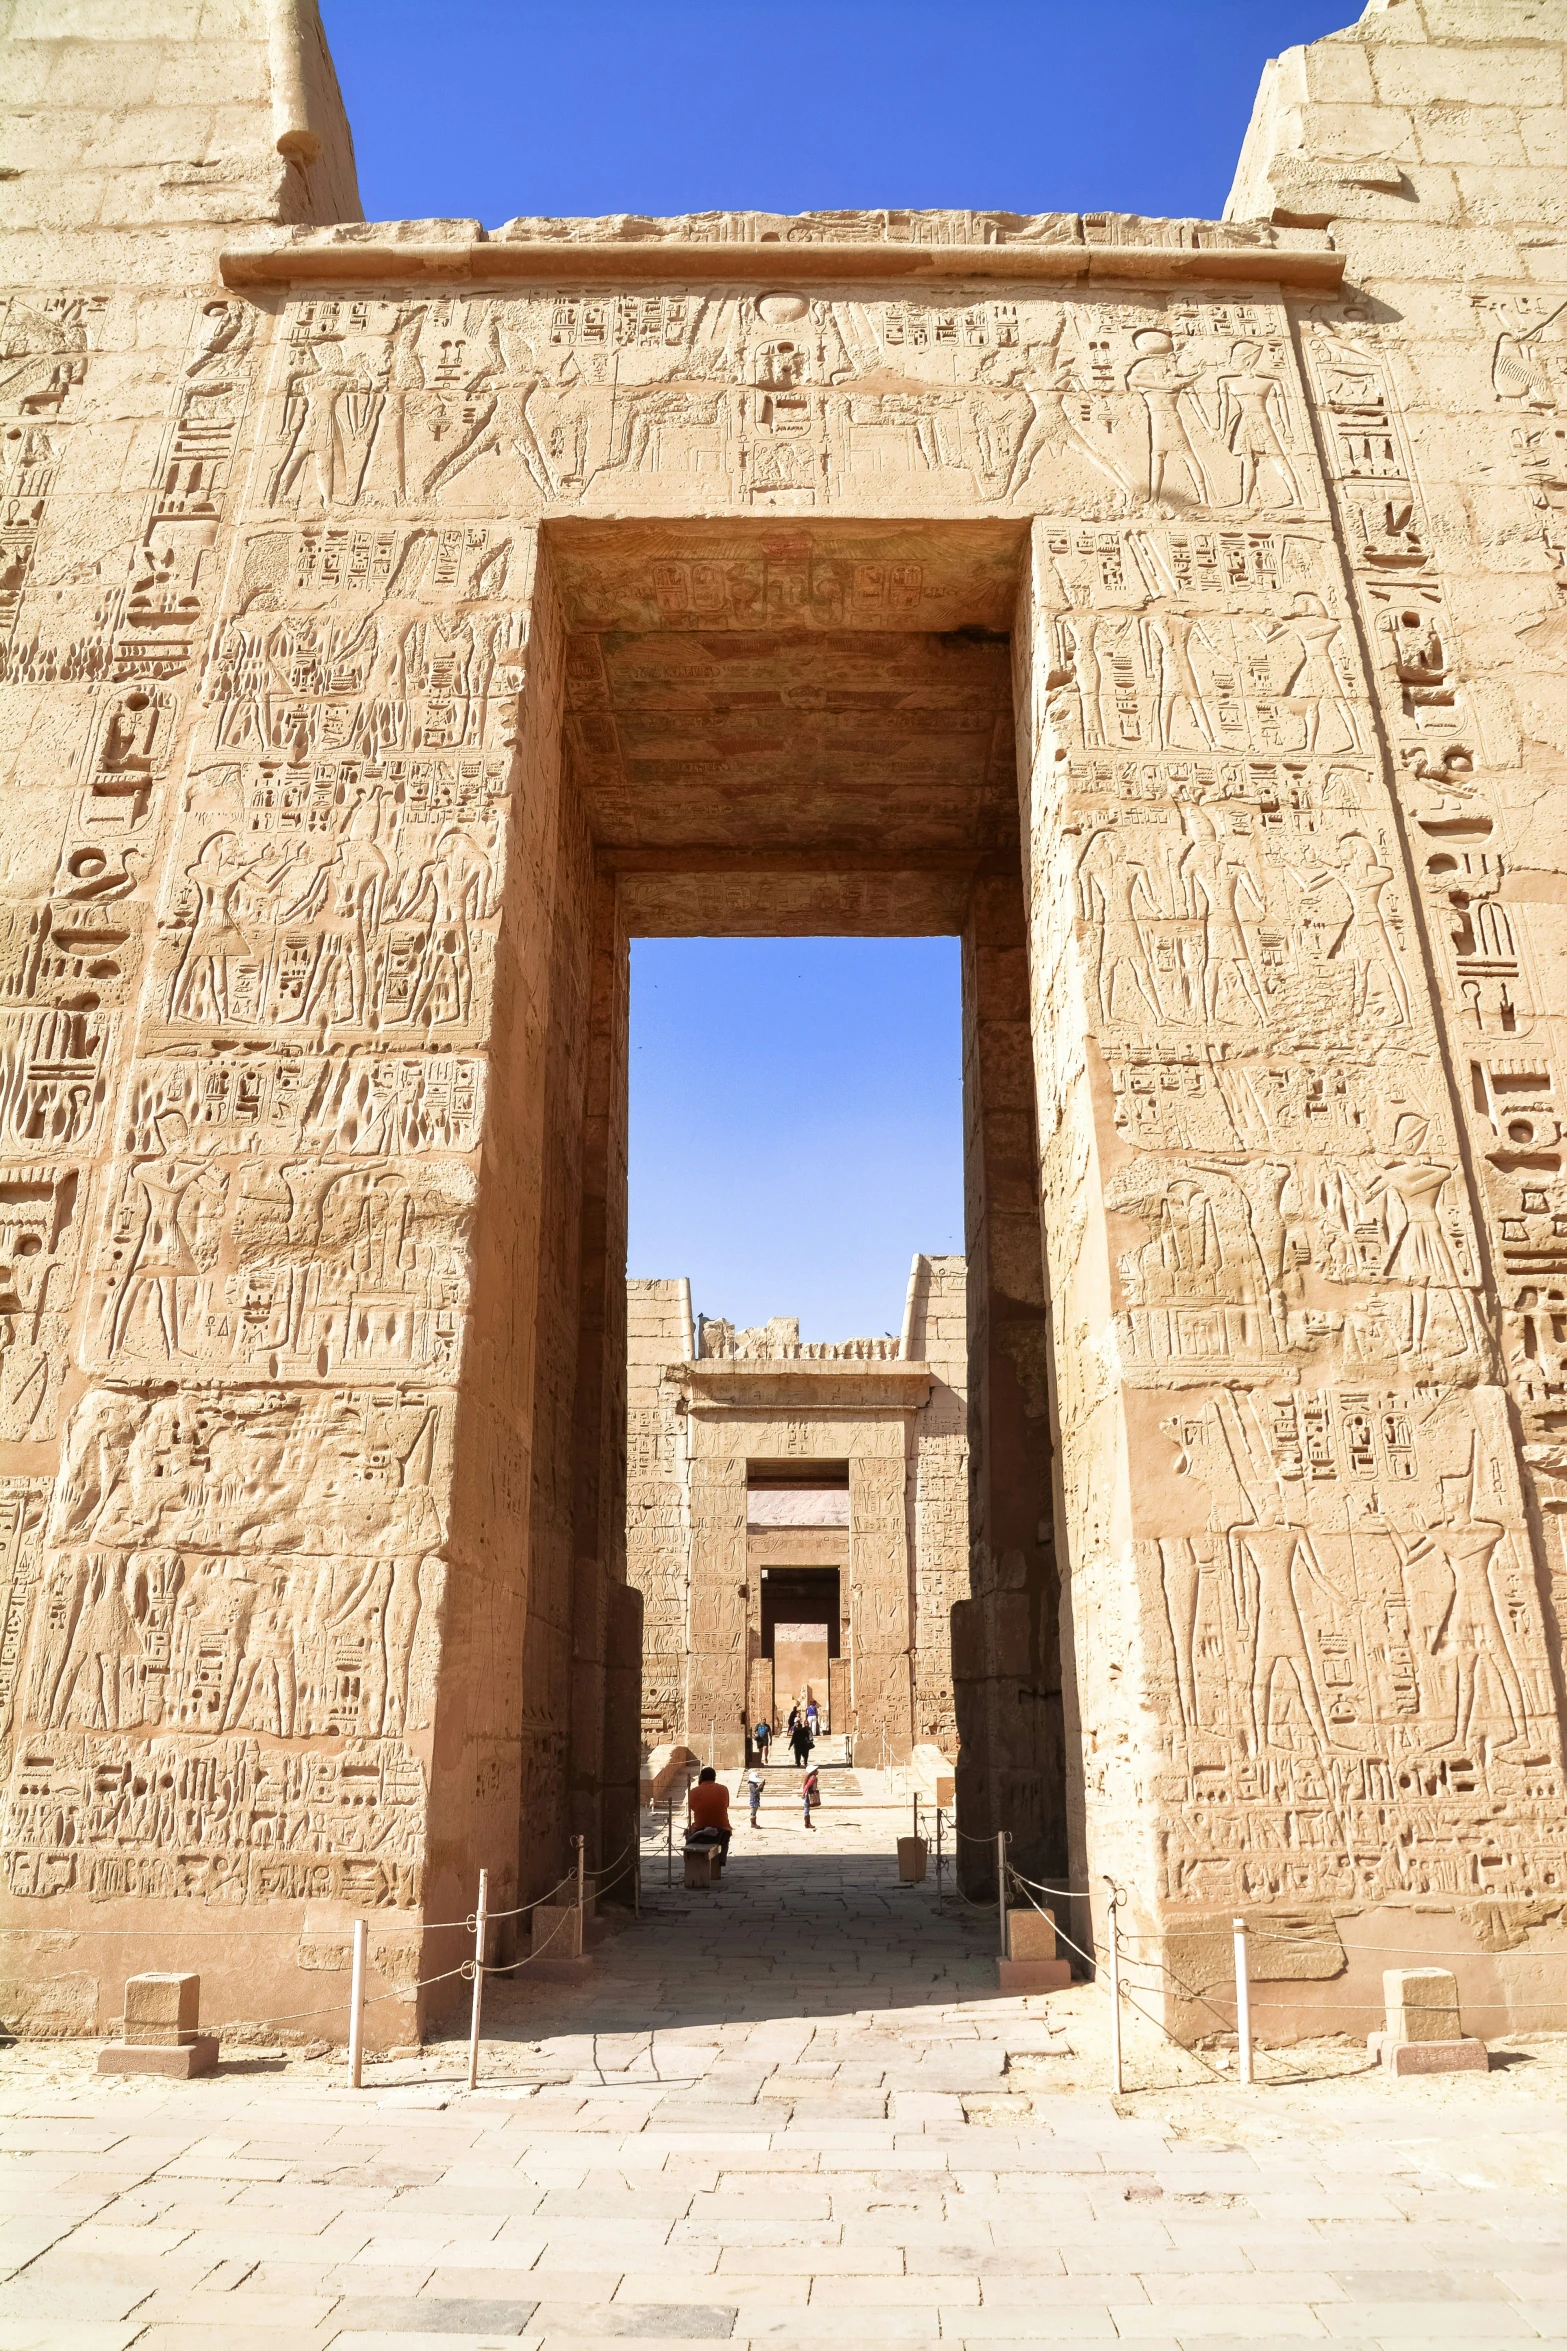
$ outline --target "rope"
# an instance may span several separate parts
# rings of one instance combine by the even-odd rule
[[[244,2022],[239,2025],[218,2028],[219,2035],[241,2029],[247,2032],[281,2024],[307,2020],[324,2015],[340,2015],[347,2004],[346,1994],[344,2000],[307,2011],[287,2013]],[[468,1962],[458,1968],[424,1979],[404,1989],[367,1997],[361,2004],[366,2007],[395,2000],[406,2001],[415,1991],[466,1973],[471,1975],[472,1962]]]
[[[1159,2019],[1143,2008],[1124,1983],[1120,1987],[1120,1997],[1158,2031],[1171,2047],[1195,2060],[1216,2080],[1223,2082],[1228,2078],[1220,2069],[1214,2066],[1198,2051],[1176,2041]],[[1157,1966],[1183,1997],[1207,2009],[1226,2032],[1231,2029],[1227,2018],[1202,1995],[1184,1986],[1162,1962],[1155,1960],[1140,1960],[1133,1958],[1133,1966]],[[1074,1941],[1059,1925],[1029,1894],[1031,1906],[1042,1915],[1050,1916],[1056,1936],[1097,1968],[1100,1962],[1097,1944],[1088,1951]],[[1029,1882],[1009,1868],[1009,1875],[1028,1892]],[[1306,2078],[1293,2069],[1286,2068],[1292,2079]]]
[[[549,1903],[554,1895],[568,1884],[575,1884],[577,1873],[573,1869],[543,1894],[527,1903],[502,1911],[486,1911],[486,1923],[517,1917]],[[469,1933],[477,1933],[477,1912],[469,1914],[463,1924]]]

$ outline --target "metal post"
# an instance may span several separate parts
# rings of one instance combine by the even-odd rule
[[[941,1804],[937,1804],[936,1838],[936,1873],[937,1907],[939,1912],[942,1906],[943,1834],[944,1816]]]
[[[367,1921],[357,1917],[353,1925],[349,2031],[349,2063],[352,2088],[362,2089],[364,1993],[367,1935]]]
[[[1253,2084],[1253,2058],[1250,2011],[1247,1928],[1245,1920],[1237,1916],[1233,1921],[1237,2032],[1240,2082],[1247,2087]]]
[[[912,1805],[912,1818],[913,1834],[918,1839],[920,1831],[920,1800],[917,1792],[913,1794]]]
[[[487,1870],[481,1868],[476,1912],[473,1991],[468,2074],[468,2086],[471,2091],[477,2087],[486,1941],[487,1913]]]
[[[1007,1832],[1003,1829],[997,1831],[999,1957],[1004,1960],[1008,1957],[1007,1906]]]
[[[666,1881],[668,1888],[673,1886],[673,1798],[671,1794],[667,1799],[666,1845]]]
[[[1105,1880],[1110,1886],[1110,1899],[1108,1909],[1109,1959],[1111,2010],[1111,2060],[1113,2093],[1120,2094],[1123,2087],[1120,1984],[1120,1958],[1118,1936],[1118,1893],[1113,1881]]]
[[[585,1879],[585,1836],[579,1834],[574,1840],[576,1850],[577,1906],[580,1913],[584,1907]]]

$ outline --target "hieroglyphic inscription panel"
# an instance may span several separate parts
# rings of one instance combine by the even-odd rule
[[[1563,1871],[1560,1748],[1545,1618],[1500,1378],[1502,1355],[1397,814],[1389,793],[1352,585],[1332,529],[1287,318],[1257,302],[1244,358],[1217,362],[1246,464],[1220,489],[1170,356],[1149,405],[1149,467],[1135,519],[1036,523],[1031,670],[1036,1006],[1079,1005],[1039,1039],[1047,1228],[1067,1328],[1061,1388],[1069,1519],[1078,1517],[1076,1632],[1089,1827],[1147,1905],[1537,1891]],[[1414,726],[1441,703],[1446,656],[1440,624],[1397,572],[1421,563],[1407,499],[1366,515],[1377,651]],[[1149,1743],[1095,1707],[1128,1672],[1142,1681]],[[1137,384],[1137,333],[1106,365]],[[1102,1237],[1072,1203],[1097,1183]],[[1131,1477],[1118,1498],[1110,1465],[1124,1443]],[[1109,1601],[1129,1546],[1130,1589]],[[1356,424],[1370,414],[1362,361]]]

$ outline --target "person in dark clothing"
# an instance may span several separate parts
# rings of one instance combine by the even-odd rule
[[[810,1731],[805,1722],[797,1718],[794,1723],[791,1734],[791,1742],[797,1766],[804,1768],[813,1743]]]

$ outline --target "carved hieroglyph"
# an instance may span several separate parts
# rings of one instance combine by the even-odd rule
[[[1376,0],[1359,25],[1269,68],[1227,223],[968,213],[358,224],[348,142],[311,11],[212,6],[194,33],[143,0],[108,34],[16,36],[24,119],[0,318],[0,1520],[6,1915],[43,1978],[101,1969],[100,2012],[171,1921],[237,1918],[256,1940],[201,1965],[213,2016],[303,2010],[296,1973],[358,1907],[405,1928],[463,1916],[482,1862],[498,1907],[554,1881],[573,1832],[607,1860],[622,1837],[639,1509],[746,1573],[733,1458],[636,1422],[623,1446],[626,939],[639,930],[962,930],[992,1222],[969,1277],[990,1424],[1052,1431],[1056,1508],[993,1542],[1006,1463],[953,1419],[909,1472],[901,1437],[855,1472],[879,1707],[938,1722],[948,1686],[924,1571],[989,1492],[974,1568],[989,1719],[1065,1721],[1062,1870],[1121,1884],[1150,1936],[1176,1938],[1240,1907],[1315,1923],[1379,1905],[1378,1937],[1415,1957],[1429,1933],[1550,1938],[1567,1894],[1562,1775],[1567,1219],[1561,1120],[1567,281],[1558,282],[1563,0]],[[415,2029],[408,1993],[456,1944],[384,1935],[382,2038]],[[680,1601],[649,1580],[649,1694],[663,1707]],[[82,89],[139,124],[119,184],[98,160]],[[1028,996],[1033,1054],[1024,1058],[986,1009]],[[1013,891],[1021,949],[974,914],[984,892]],[[199,133],[174,84],[231,92]],[[715,1614],[684,1653],[727,1656],[733,1627]],[[172,114],[120,101],[165,75]],[[1038,1652],[1060,1588],[1061,1670]]]

